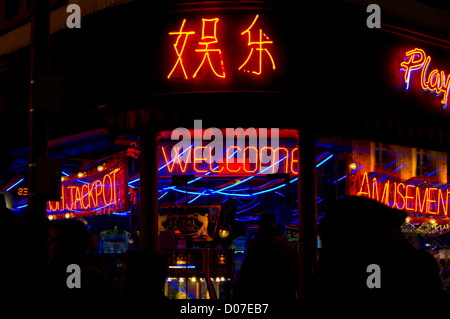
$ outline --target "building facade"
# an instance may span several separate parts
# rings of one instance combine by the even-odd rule
[[[366,196],[407,212],[407,225],[416,246],[432,251],[444,270],[448,270],[448,150],[450,143],[448,104],[450,76],[448,31],[440,21],[450,14],[446,9],[414,2],[418,19],[413,21],[390,4],[382,4],[382,25],[380,29],[367,27],[366,3],[347,1],[326,3],[323,10],[314,4],[298,5],[262,1],[222,2],[174,2],[156,4],[145,1],[118,1],[113,4],[96,1],[79,2],[82,14],[81,27],[71,29],[64,25],[69,15],[66,1],[51,1],[49,73],[62,81],[62,105],[47,111],[48,156],[62,162],[61,191],[56,200],[46,202],[46,214],[49,219],[82,218],[101,242],[95,252],[120,254],[131,248],[152,248],[168,255],[170,271],[165,293],[171,298],[221,298],[241,265],[248,240],[255,234],[258,215],[271,210],[277,217],[279,230],[297,248],[301,288],[299,297],[304,298],[310,291],[320,249],[316,226],[334,200],[347,195]],[[3,142],[8,155],[3,158],[2,191],[12,193],[12,208],[19,217],[27,212],[27,150],[30,43],[25,39],[31,30],[29,1],[15,1],[14,8],[4,2],[2,45],[2,122],[15,124],[13,128],[3,129]]]

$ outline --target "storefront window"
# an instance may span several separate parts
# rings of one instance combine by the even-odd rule
[[[260,214],[267,211],[272,212],[277,217],[278,231],[295,244],[298,240],[297,226],[298,218],[298,156],[297,139],[280,139],[278,144],[253,144],[248,140],[239,141],[233,144],[215,144],[215,148],[205,142],[181,145],[170,141],[159,143],[159,233],[161,252],[165,254],[169,262],[169,277],[166,283],[165,293],[170,298],[188,298],[197,299],[212,298],[212,293],[218,298],[229,296],[231,287],[243,261],[247,243],[254,235],[258,229],[257,222]]]
[[[73,171],[63,168],[61,182],[61,201],[47,202],[47,216],[50,220],[65,219],[78,219],[83,221],[87,226],[92,236],[90,253],[115,254],[121,254],[133,247],[135,236],[131,220],[131,212],[135,205],[130,204],[130,192],[128,184],[128,157],[122,152],[102,160],[84,170]]]
[[[340,138],[325,138],[319,140],[317,144],[319,152],[329,151],[334,157],[322,168],[317,170],[318,186],[318,217],[319,223],[332,201],[346,195],[364,196],[373,199],[393,208],[406,211],[407,217],[402,228],[405,235],[413,246],[429,251],[441,266],[443,282],[449,282],[449,264],[450,222],[449,215],[450,185],[448,181],[448,166],[449,158],[446,152],[423,149],[383,143],[360,140]]]

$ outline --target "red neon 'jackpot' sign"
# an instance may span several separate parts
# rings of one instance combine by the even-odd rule
[[[78,178],[76,177],[63,181],[61,187],[61,200],[58,202],[47,202],[47,213],[51,215],[58,214],[70,214],[79,216],[86,215],[94,215],[128,210],[128,202],[127,198],[128,194],[126,181],[127,177],[126,171],[120,161],[106,169],[86,177]]]
[[[416,48],[406,52],[404,60],[401,64],[400,70],[404,71],[404,82],[406,90],[408,91],[411,80],[411,73],[415,71],[420,71],[420,83],[423,90],[431,93],[435,93],[438,96],[442,95],[441,103],[444,109],[447,107],[450,85],[450,74],[445,75],[445,72],[437,69],[429,70],[429,67],[431,63],[431,57],[426,54],[422,49]]]
[[[448,217],[448,212],[450,189],[443,189],[436,187],[421,187],[414,185],[391,181],[386,179],[381,179],[378,181],[376,177],[369,177],[368,173],[364,173],[361,178],[361,174],[356,174],[351,187],[349,191],[350,195],[363,196],[376,200],[392,208],[411,212],[415,212],[432,215],[436,215],[444,217]]]
[[[160,174],[186,174],[207,175],[211,174],[230,175],[267,174],[280,173],[297,174],[298,170],[298,147],[293,148],[281,147],[262,147],[260,148],[253,146],[242,147],[234,145],[225,148],[221,154],[214,154],[214,148],[211,146],[191,146],[184,149],[176,146],[165,146],[161,147],[161,157],[165,160],[161,162],[160,170]]]
[[[237,32],[230,32],[237,37],[244,37],[247,41],[246,47],[241,48],[236,45],[238,39],[232,41],[233,47],[225,45],[217,30],[224,24],[220,18],[202,19],[201,29],[197,29],[191,26],[187,26],[188,22],[187,19],[183,19],[178,27],[175,27],[173,31],[167,33],[171,36],[176,36],[173,47],[176,57],[170,70],[167,75],[167,79],[180,79],[187,80],[191,78],[194,79],[202,73],[209,73],[218,78],[225,78],[229,71],[235,70],[260,76],[264,70],[276,70],[275,60],[271,51],[272,46],[274,43],[265,32],[262,27],[257,27],[260,17],[257,13],[253,20],[249,20],[246,26]],[[239,63],[235,65],[230,65],[230,61],[225,60],[223,55],[224,51],[234,54],[241,51],[246,52]]]

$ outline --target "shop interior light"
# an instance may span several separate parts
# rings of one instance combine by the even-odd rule
[[[12,210],[20,210],[20,209],[28,207],[28,204],[23,205],[19,206],[18,206]]]
[[[436,174],[442,170],[443,169],[439,169],[426,175],[426,177],[432,176],[432,175]]]
[[[386,169],[398,161],[398,159],[395,159],[395,160],[383,167],[385,168],[382,169]]]
[[[406,163],[402,165],[394,170],[392,171],[394,172],[399,170],[408,164],[406,164]]]
[[[161,199],[168,194],[168,191],[165,192],[165,193],[158,198],[159,201]]]
[[[205,191],[202,191],[204,192],[198,195],[193,199],[188,202],[190,204],[191,203],[197,199],[201,196],[206,193],[206,189]]]
[[[345,175],[341,177],[340,178],[333,182],[333,184],[335,184],[339,182],[347,177],[347,175]]]
[[[111,213],[114,215],[121,216],[129,216],[131,212],[131,210],[127,210],[129,211],[119,212],[115,212]]]
[[[254,221],[258,219],[257,215],[252,215],[252,211],[257,210],[261,203],[258,199],[260,195],[273,192],[298,181],[298,174],[292,174],[289,183],[285,184],[279,180],[264,181],[266,172],[270,172],[275,169],[277,164],[287,160],[290,153],[283,148],[279,152],[283,151],[285,156],[280,158],[276,161],[272,161],[273,164],[266,167],[258,165],[259,171],[252,175],[240,174],[235,174],[227,177],[227,174],[220,175],[215,173],[222,171],[219,166],[211,165],[211,154],[208,162],[197,166],[197,171],[208,170],[208,164],[210,170],[200,176],[196,176],[186,187],[181,187],[171,186],[165,178],[160,179],[159,199],[167,198],[171,190],[184,194],[183,198],[177,197],[176,201],[170,201],[174,204],[186,203],[189,204],[205,197],[226,197],[225,200],[232,199],[237,200],[242,204],[237,208],[236,215],[236,220],[241,221]],[[160,170],[167,166],[168,172],[174,172],[176,167],[178,171],[183,169],[185,165],[181,158],[182,153],[187,152],[192,149],[192,145],[180,152],[182,148],[174,150],[176,154],[175,159],[168,161],[170,156],[169,149],[162,147],[162,151],[165,156],[165,164],[160,167]],[[316,157],[316,167],[322,166],[336,155],[329,152],[324,152]],[[230,148],[225,150],[221,153],[226,153],[228,159],[239,153],[238,150]],[[358,169],[357,163],[350,166],[350,169]],[[288,164],[281,164],[286,171]],[[288,196],[283,191],[281,195]],[[318,198],[318,203],[324,200]],[[294,210],[293,215],[299,215]],[[211,175],[211,179],[204,175]],[[345,179],[346,174],[340,180]],[[220,153],[215,156],[220,157]],[[131,185],[134,181],[129,182]],[[191,155],[195,151],[191,151]]]
[[[20,183],[25,179],[23,178],[21,179],[7,189],[6,188],[7,193],[9,191],[14,187]]]
[[[322,165],[334,156],[334,154],[332,154],[330,155],[322,161],[316,165],[316,168],[320,167]]]
[[[169,284],[188,296],[192,299],[197,299],[197,298],[188,292],[182,289],[182,288],[170,281],[168,281]],[[184,282],[184,280],[185,279],[181,278],[180,277],[179,282]]]
[[[281,184],[283,185],[279,185],[270,189],[269,189],[262,191],[254,193],[253,194],[253,195],[257,195],[273,191],[275,190],[286,186],[286,184]]]

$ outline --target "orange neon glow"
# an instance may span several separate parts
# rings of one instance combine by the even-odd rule
[[[169,172],[172,172],[176,163],[178,163],[179,169],[180,167],[181,172],[185,172],[186,170],[189,158],[190,158],[191,148],[188,149],[188,153],[186,157],[188,160],[185,161],[184,166],[182,165],[180,155],[180,147],[173,147],[173,149],[175,153],[175,157],[173,161],[168,160],[168,158],[166,154],[166,151],[164,147],[161,147],[162,150],[166,165]]]
[[[248,42],[247,44],[251,49],[249,54],[247,58],[244,62],[238,69],[239,70],[243,69],[243,71],[250,72],[250,70],[242,68],[248,63],[252,56],[255,50],[257,51],[259,56],[258,59],[258,63],[259,67],[257,71],[251,71],[253,74],[260,75],[262,71],[262,56],[264,51],[271,61],[272,69],[275,70],[276,68],[273,58],[269,51],[265,46],[265,45],[269,44],[273,44],[273,41],[270,41],[268,36],[263,33],[262,29],[259,29],[259,41],[251,41],[251,30],[255,24],[259,16],[258,13],[251,24],[246,30],[241,33],[241,35],[247,34],[248,38]],[[263,42],[263,35],[266,40]]]
[[[241,152],[241,148],[237,146],[231,146],[227,148],[226,155],[226,167],[228,171],[232,173],[236,173],[240,171],[241,169],[241,167],[237,167],[239,168],[235,170],[230,168],[229,163],[230,165],[230,151],[235,150],[235,149],[239,151],[237,152]],[[245,170],[245,166],[244,164],[244,168]]]
[[[203,65],[206,59],[208,60],[210,68],[216,76],[221,78],[225,78],[225,74],[223,61],[221,49],[211,49],[210,46],[212,44],[219,43],[216,35],[217,23],[219,22],[219,18],[210,19],[206,19],[202,18],[202,36],[199,45],[204,45],[205,47],[201,49],[197,49],[194,51],[204,53],[202,61],[193,75],[194,79]],[[210,53],[216,53],[220,60],[221,73],[219,74],[215,69],[211,61]],[[212,24],[212,33],[204,31],[211,28]]]
[[[219,173],[223,171],[224,167],[222,167],[218,170],[215,170],[213,167],[212,149],[212,148],[213,147],[209,147],[209,167],[211,172],[215,173]]]
[[[357,196],[364,196],[378,201],[390,207],[402,210],[411,211],[427,214],[444,216],[448,217],[448,211],[450,191],[449,189],[444,190],[436,187],[420,187],[403,183],[391,182],[388,180],[384,182],[377,182],[377,178],[372,178],[372,182],[369,181],[368,173],[364,173],[362,179],[357,177],[354,180],[353,186],[350,190],[350,195],[354,194]],[[379,197],[380,189],[383,189],[381,198]]]
[[[245,156],[247,148],[249,150],[254,150],[255,152],[255,165],[254,170],[247,170],[246,165],[244,165],[244,171],[247,173],[253,173],[257,171],[258,167],[257,162],[258,164],[259,156],[258,158],[259,154],[258,150],[256,147],[248,146],[250,147],[246,147],[244,150],[244,158],[247,158],[246,156]],[[250,158],[250,151],[249,153],[249,157],[247,157]],[[260,168],[262,167],[260,166],[259,166]],[[249,165],[250,167],[250,164]]]
[[[428,73],[429,66],[431,62],[431,57],[426,55],[423,49],[416,48],[406,52],[406,57],[403,62],[400,63],[400,70],[404,71],[404,82],[407,90],[409,88],[411,72],[421,69],[421,76],[420,83],[423,90],[436,94],[436,96],[443,94],[441,102],[442,103],[444,110],[447,106],[450,87],[450,74],[447,75],[442,71],[435,69]]]
[[[413,185],[406,185],[405,198],[405,209],[409,211],[414,211],[414,201],[413,203],[414,197],[409,195],[413,194],[412,193],[410,190],[412,187],[414,190],[415,186]],[[410,201],[412,202],[409,202]]]
[[[291,173],[296,174],[298,173],[298,151],[298,147],[297,147],[293,149],[291,153],[291,168],[290,166]],[[294,169],[294,164],[296,164],[297,166],[297,170]],[[296,158],[294,154],[295,153],[297,154]]]
[[[67,180],[61,184],[61,200],[58,202],[48,202],[47,207],[47,211],[51,213],[67,210],[84,211],[93,210],[112,205],[117,205],[122,199],[118,197],[124,192],[123,188],[123,184],[119,182],[118,174],[120,171],[119,167],[102,176],[103,177],[89,183],[85,182],[71,185],[65,185],[73,181]]]
[[[274,149],[271,147],[264,147],[261,149],[261,153],[260,158],[262,157],[262,153],[265,149],[270,150],[271,155],[272,159],[270,164],[272,165],[271,172],[274,173],[279,170],[278,169],[276,170],[278,164],[274,164],[281,160],[285,157],[278,156],[280,157],[277,157],[277,153],[280,153],[280,150],[284,151],[286,155],[284,156],[287,157],[283,160],[285,164],[285,168],[284,173],[288,173],[288,164],[289,152],[286,148],[282,147],[281,147]],[[262,171],[262,161],[260,161],[260,171]]]
[[[195,32],[193,31],[183,31],[186,22],[185,18],[182,23],[179,31],[175,32],[169,32],[169,35],[177,35],[177,39],[173,46],[177,55],[177,60],[175,64],[170,72],[167,77],[169,79],[177,67],[179,64],[181,68],[184,75],[184,79],[188,79],[185,68],[184,67],[182,58],[183,52],[185,48],[187,40],[189,36],[195,34]],[[181,48],[179,48],[179,42],[182,37],[184,37],[184,39],[182,43]]]

